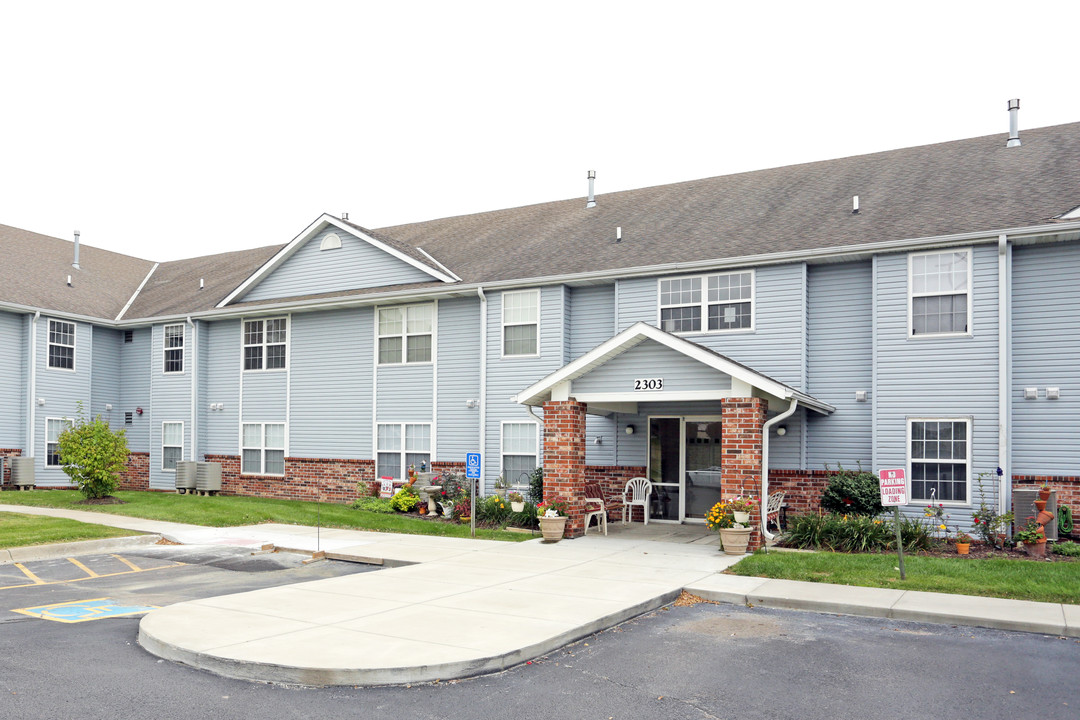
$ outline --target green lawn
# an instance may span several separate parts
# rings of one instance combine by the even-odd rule
[[[826,552],[802,553],[773,552],[767,554],[760,551],[732,567],[729,572],[740,575],[872,587],[891,588],[1062,603],[1080,604],[1080,562],[1045,562],[1000,558],[979,559],[905,556],[906,580],[900,581],[896,554],[850,554]]]
[[[112,494],[126,503],[121,505],[76,505],[83,497],[77,490],[35,490],[24,492],[3,492],[0,496],[0,504],[13,504],[81,510],[216,527],[238,526],[272,522],[277,523],[342,528],[386,532],[457,537],[469,537],[469,526],[421,519],[404,515],[391,515],[351,509],[346,505],[235,496],[213,496],[207,497],[156,492],[118,491]],[[477,529],[477,538],[518,542],[531,539],[531,535],[495,530]]]
[[[138,535],[139,533],[118,528],[89,524],[63,518],[0,512],[0,549],[54,543]]]

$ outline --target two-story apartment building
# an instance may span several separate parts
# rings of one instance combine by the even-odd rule
[[[501,473],[514,483],[543,464],[549,491],[573,500],[572,532],[581,532],[581,482],[598,477],[614,489],[635,475],[649,476],[656,488],[651,518],[677,522],[698,520],[721,494],[786,489],[794,509],[812,507],[827,465],[906,468],[913,513],[930,501],[945,503],[963,527],[980,502],[1008,507],[1012,485],[1051,475],[1067,487],[1080,488],[1080,132],[1080,123],[1026,131],[1016,147],[997,135],[372,230],[324,214],[287,244],[158,264],[0,225],[0,455],[33,455],[38,486],[66,486],[54,440],[78,405],[127,431],[132,458],[128,486],[172,489],[177,460],[222,461],[227,492],[346,500],[359,480],[402,475],[408,466],[460,467],[467,452],[483,452],[487,485]]]

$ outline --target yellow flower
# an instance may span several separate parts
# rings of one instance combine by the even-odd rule
[[[945,524],[942,524],[938,526],[941,530],[945,530],[947,529]]]

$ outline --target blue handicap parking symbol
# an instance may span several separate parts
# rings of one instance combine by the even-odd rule
[[[108,598],[95,599],[47,605],[12,610],[15,612],[43,619],[66,623],[75,623],[106,618],[145,613],[157,608],[153,606],[133,606],[120,604]]]
[[[470,479],[479,479],[481,475],[481,453],[467,453],[466,458],[466,477]]]

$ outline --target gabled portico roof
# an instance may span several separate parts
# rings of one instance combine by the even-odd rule
[[[770,397],[787,401],[795,399],[799,404],[823,414],[830,414],[836,409],[828,404],[707,348],[643,322],[638,322],[516,395],[513,399],[520,404],[538,406],[551,399],[557,400],[572,396],[583,402],[594,402],[610,407],[617,407],[622,403],[702,400],[744,396]],[[572,391],[572,383],[646,341],[653,341],[708,367],[731,377],[731,389],[723,391],[666,392],[662,390],[638,392],[629,387],[623,392],[594,393],[585,396]]]

